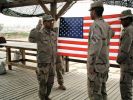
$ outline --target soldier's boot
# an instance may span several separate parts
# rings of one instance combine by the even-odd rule
[[[42,92],[44,91],[40,89],[39,92],[39,96],[40,100],[45,100],[45,96],[46,96],[45,92]]]
[[[40,100],[45,100],[45,95],[38,94],[40,95],[39,96]]]
[[[66,88],[63,84],[59,84],[59,85],[58,89],[62,90],[66,90]]]
[[[47,83],[47,93],[45,97],[46,100],[51,100],[49,97],[50,94],[53,86],[53,82],[52,84],[48,83],[50,84]]]
[[[44,100],[53,100],[47,96],[46,95]]]

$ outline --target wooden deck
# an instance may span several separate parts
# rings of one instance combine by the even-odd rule
[[[13,70],[8,70],[6,75],[0,75],[0,100],[39,100],[38,95],[38,86],[35,73],[33,70],[31,70],[20,68],[13,67]],[[68,89],[64,91],[62,90],[58,90],[57,88],[58,86],[56,78],[55,79],[55,83],[52,92],[50,96],[52,99],[53,100],[89,100],[87,97],[87,81],[85,65],[83,64],[78,64],[72,63],[70,68],[70,72],[65,73],[64,77],[65,85],[67,88]],[[119,76],[114,78],[112,77],[113,73],[110,73],[110,77],[107,83],[108,98],[110,98],[107,100],[120,100],[119,83]]]

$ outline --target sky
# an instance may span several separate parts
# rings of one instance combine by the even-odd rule
[[[5,26],[12,26],[10,27],[17,26],[30,26],[32,28],[36,26],[38,22],[39,18],[35,17],[27,18],[18,17],[14,17],[6,16],[2,14],[0,14],[0,24],[3,24]],[[80,17],[89,16],[90,14],[90,12],[88,11],[90,7],[90,4],[93,2],[89,0],[85,1],[82,1],[78,2],[72,6],[73,7],[69,9],[63,16],[64,17]],[[117,6],[108,5],[104,4],[104,9],[105,9],[103,14],[105,15],[116,14],[120,14],[123,10],[130,9],[131,9],[133,13],[133,8],[129,8]]]

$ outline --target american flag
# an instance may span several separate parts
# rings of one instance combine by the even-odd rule
[[[88,42],[89,30],[90,26],[93,22],[90,17],[61,17],[60,20],[59,36],[58,39],[58,54],[60,55],[73,57],[84,58],[86,59],[87,57]],[[118,14],[114,14],[112,15],[107,15],[103,16],[104,20],[109,23],[109,24],[111,27],[115,32],[115,36],[111,39],[110,44],[109,55],[111,65],[112,64],[117,64],[116,62],[116,58],[118,53],[119,45],[120,34],[121,28],[121,24],[119,18],[120,15]]]

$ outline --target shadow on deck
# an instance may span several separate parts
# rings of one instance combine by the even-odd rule
[[[31,70],[20,68],[13,67],[13,70],[9,70],[8,69],[7,74],[3,75],[0,76],[0,100],[39,100],[38,95],[38,86],[35,73],[33,70]],[[85,65],[71,64],[71,67],[70,72],[66,72],[64,76],[65,85],[67,88],[68,89],[64,91],[62,90],[58,90],[57,88],[58,86],[56,78],[55,79],[55,83],[52,92],[50,96],[52,99],[53,100],[89,100],[87,97],[87,79],[86,74]],[[107,83],[108,99],[109,100],[120,100],[119,83],[119,78],[116,78],[110,77]],[[77,65],[75,66],[79,68],[72,67],[74,66]],[[111,74],[110,75],[111,77]]]

